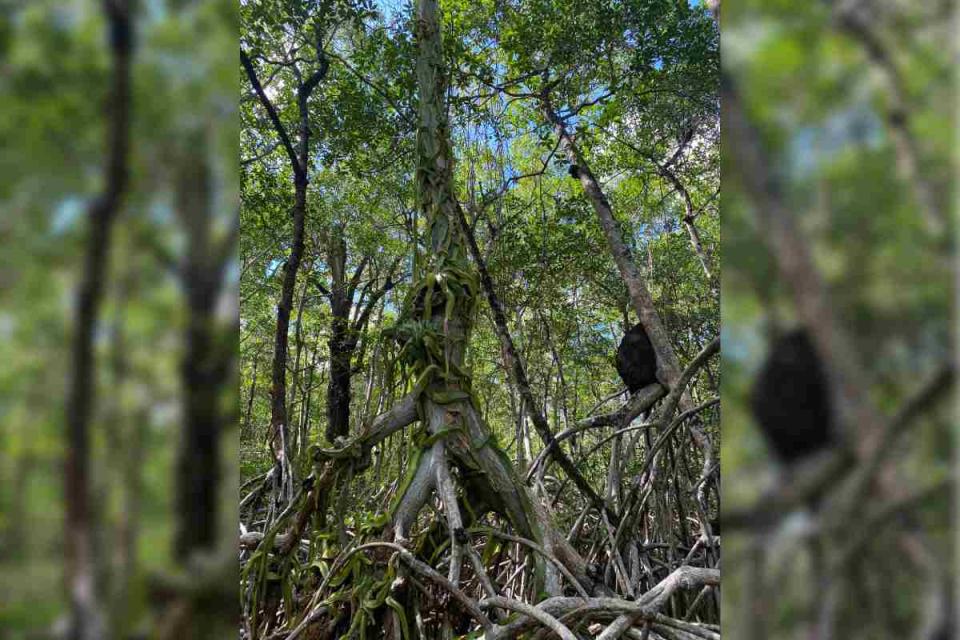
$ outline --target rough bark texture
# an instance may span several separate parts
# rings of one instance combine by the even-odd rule
[[[70,612],[66,637],[70,640],[94,640],[103,636],[102,615],[98,607],[92,552],[92,530],[90,496],[90,443],[89,428],[95,400],[95,369],[93,341],[104,288],[112,230],[128,181],[127,159],[129,143],[131,23],[127,2],[107,0],[103,4],[108,23],[112,68],[107,110],[107,155],[104,190],[92,203],[88,211],[89,231],[82,278],[77,294],[71,353],[71,377],[66,405],[67,448],[64,478],[66,508],[65,529],[65,576]]]
[[[363,358],[363,349],[357,354],[358,346],[368,324],[372,313],[382,298],[393,286],[392,278],[398,262],[394,263],[388,270],[385,283],[374,290],[371,280],[361,288],[360,283],[369,262],[365,257],[347,282],[346,275],[347,247],[341,231],[337,231],[328,253],[328,262],[331,268],[333,280],[328,296],[331,308],[331,333],[328,342],[330,376],[327,389],[327,418],[326,437],[332,444],[336,439],[349,437],[352,394],[352,377],[354,373],[354,357]],[[356,316],[351,319],[352,312]]]
[[[328,261],[331,271],[332,280],[330,293],[331,323],[328,343],[329,357],[329,375],[327,391],[327,415],[326,436],[328,441],[332,443],[339,437],[346,437],[349,433],[350,406],[351,400],[351,366],[354,343],[350,334],[350,313],[352,306],[353,287],[347,282],[346,271],[347,248],[342,233],[335,232],[328,249]]]

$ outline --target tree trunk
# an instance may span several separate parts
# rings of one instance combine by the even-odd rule
[[[311,408],[313,393],[315,375],[319,357],[318,354],[319,329],[318,328],[312,340],[313,347],[311,352],[309,369],[306,382],[301,391],[301,410],[300,410],[298,443],[300,448],[298,452],[298,457],[307,449],[310,437],[309,429]]]
[[[304,249],[304,237],[306,206],[307,177],[305,171],[300,171],[295,176],[295,200],[292,213],[293,221],[293,241],[291,251],[283,267],[283,278],[280,301],[277,306],[277,314],[271,384],[271,412],[270,435],[274,458],[277,469],[276,477],[279,484],[279,494],[284,503],[293,496],[293,481],[289,455],[289,435],[286,400],[286,369],[288,354],[288,332],[296,280]],[[301,136],[307,136],[307,129],[303,127]]]
[[[549,121],[553,124],[561,142],[561,146],[571,164],[577,167],[580,182],[595,211],[615,262],[627,287],[633,307],[645,329],[656,352],[658,363],[658,379],[669,388],[673,386],[680,375],[681,369],[668,334],[654,305],[652,297],[640,272],[633,259],[629,248],[623,240],[619,225],[615,219],[610,205],[598,182],[566,128],[565,124],[556,112],[548,99],[544,98],[544,111]]]
[[[367,258],[362,260],[348,281],[346,275],[347,249],[342,230],[336,228],[327,254],[332,276],[332,285],[329,295],[332,316],[330,337],[328,341],[330,373],[327,392],[327,419],[326,438],[332,443],[338,438],[349,437],[352,394],[351,379],[354,372],[353,363],[357,348],[361,344],[358,366],[362,364],[366,341],[360,342],[372,314],[382,297],[393,287],[392,278],[399,261],[395,261],[389,269],[385,284],[372,291],[372,280],[357,294],[361,279],[369,262]],[[355,317],[351,319],[351,312],[355,312]],[[369,298],[364,294],[370,292]]]
[[[125,407],[126,388],[129,381],[130,370],[124,320],[129,310],[128,306],[138,287],[138,266],[132,258],[135,254],[128,249],[118,258],[124,266],[116,286],[110,350],[111,387],[110,406],[105,417],[106,455],[112,468],[100,478],[99,499],[102,505],[109,504],[111,483],[120,489],[121,505],[114,528],[102,527],[100,539],[104,549],[99,550],[102,583],[106,585],[103,592],[107,595],[110,632],[117,637],[125,637],[133,621],[130,614],[131,588],[137,565],[137,552],[135,544],[139,521],[140,470],[142,465],[142,433],[147,423],[142,408],[132,417]]]
[[[112,67],[107,109],[107,155],[104,190],[93,202],[88,210],[89,230],[82,279],[77,294],[71,352],[71,376],[66,403],[67,444],[64,474],[64,496],[66,504],[65,531],[65,580],[70,608],[66,637],[70,640],[98,640],[104,633],[92,556],[92,540],[94,524],[91,520],[90,489],[90,423],[96,395],[95,377],[94,336],[103,294],[112,228],[127,186],[128,170],[130,92],[131,22],[127,2],[118,1],[104,3],[109,30]]]
[[[293,226],[291,251],[283,266],[283,279],[281,295],[278,305],[271,382],[271,412],[270,435],[276,470],[275,477],[277,496],[283,504],[293,497],[293,471],[289,457],[289,430],[286,401],[286,372],[289,324],[296,281],[304,250],[304,241],[309,162],[309,123],[308,100],[313,90],[326,75],[329,67],[327,59],[321,58],[320,67],[297,87],[297,101],[299,120],[297,148],[294,147],[278,114],[259,81],[249,56],[241,49],[241,62],[258,98],[265,109],[289,158],[294,175],[295,196],[291,213]],[[294,67],[298,77],[300,72]]]
[[[563,121],[552,106],[549,97],[545,95],[542,99],[543,110],[547,118],[554,126],[563,149],[570,163],[578,167],[578,173],[581,184],[596,213],[613,258],[627,287],[631,302],[647,334],[656,353],[658,366],[657,377],[669,389],[673,389],[681,378],[682,370],[671,340],[654,305],[652,297],[627,245],[623,240],[620,229],[607,198]],[[706,478],[713,465],[713,445],[709,435],[692,421],[688,421],[688,428],[695,442],[703,454],[702,480]],[[691,410],[695,406],[687,390],[681,394],[679,405],[683,411]],[[705,505],[706,482],[700,482],[698,493],[698,501]]]
[[[470,379],[464,372],[464,356],[475,317],[479,285],[476,268],[468,260],[459,226],[462,214],[454,195],[452,175],[453,160],[445,106],[446,85],[436,0],[418,0],[416,7],[416,36],[419,49],[417,72],[419,96],[418,161],[416,175],[418,213],[425,219],[429,252],[417,265],[412,306],[404,309],[405,318],[438,333],[438,346],[410,366],[423,386],[418,399],[426,433],[432,444],[422,448],[411,481],[402,489],[390,526],[395,540],[405,540],[417,515],[438,488],[448,517],[454,563],[461,557],[454,523],[462,521],[450,496],[444,471],[448,459],[458,468],[464,499],[469,499],[475,510],[480,507],[494,510],[512,522],[516,530],[551,550],[583,584],[593,584],[586,574],[586,564],[560,534],[553,531],[548,515],[529,495],[510,462],[493,439],[470,394]],[[559,583],[555,569],[538,558],[538,582],[551,593],[558,591]]]
[[[287,401],[288,412],[295,415],[302,414],[302,407],[297,408],[297,396],[302,384],[303,333],[302,329],[303,315],[306,304],[308,283],[306,280],[301,289],[297,307],[297,314],[295,322],[296,328],[294,333],[295,343],[295,348],[292,371],[292,378]],[[298,452],[305,447],[300,441],[299,418],[289,420],[292,424],[288,429],[290,438],[288,450],[293,461],[298,460]],[[305,268],[309,272],[311,268],[309,262]]]
[[[335,347],[331,338],[330,367],[330,377],[328,381],[327,400],[327,415],[328,421],[326,433],[327,438],[332,444],[338,437],[346,437],[349,433],[350,408],[351,398],[351,370],[352,350],[343,349],[342,342]]]
[[[251,427],[253,407],[257,389],[257,371],[259,363],[259,352],[254,355],[254,359],[249,390],[247,398],[246,410],[242,427],[244,433],[248,433]]]
[[[188,144],[180,160],[177,181],[177,211],[188,238],[187,254],[181,273],[187,301],[188,317],[184,340],[185,347],[181,367],[181,385],[184,411],[182,432],[177,460],[175,557],[184,562],[196,551],[212,550],[217,540],[220,475],[220,436],[224,421],[220,408],[228,371],[229,356],[218,344],[216,305],[222,291],[224,264],[227,258],[226,247],[216,250],[211,239],[213,217],[211,191],[211,169],[206,159],[196,157],[193,144]],[[229,236],[224,242],[233,243]]]
[[[345,276],[346,248],[345,243],[340,237],[338,251],[331,251],[331,268],[334,273],[334,279],[330,297],[332,317],[331,326],[331,335],[328,342],[329,356],[329,376],[327,394],[327,419],[326,436],[328,441],[332,443],[339,437],[348,437],[349,431],[351,392],[351,368],[354,343],[350,328],[350,312],[353,304],[348,294]],[[339,259],[341,264],[336,264]]]

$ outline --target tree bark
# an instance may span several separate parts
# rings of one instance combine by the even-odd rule
[[[328,260],[331,267],[333,282],[329,296],[332,316],[330,337],[328,342],[330,375],[327,393],[327,420],[326,437],[332,444],[336,439],[349,437],[352,393],[353,362],[360,338],[363,334],[373,311],[381,299],[393,286],[392,278],[398,262],[390,267],[384,284],[378,288],[367,299],[365,294],[371,289],[370,284],[363,287],[358,300],[354,302],[361,279],[369,261],[365,259],[358,265],[349,281],[346,280],[346,268],[347,248],[344,238],[338,233],[329,252]],[[355,311],[355,316],[351,321],[351,314]],[[362,348],[359,356],[362,360],[363,352]]]
[[[300,291],[295,322],[296,329],[294,333],[295,351],[292,370],[292,379],[288,394],[287,402],[288,412],[292,414],[302,414],[302,406],[297,411],[298,392],[302,387],[302,365],[304,341],[303,336],[303,316],[307,300],[308,281],[304,281]],[[299,418],[291,419],[292,425],[288,429],[290,434],[289,451],[292,459],[297,461],[299,452],[304,448],[304,444],[300,440]],[[308,261],[306,268],[308,272],[311,267]]]
[[[686,187],[670,167],[663,164],[655,163],[659,173],[671,183],[680,195],[684,203],[685,212],[682,221],[688,233],[692,248],[696,254],[707,279],[713,286],[714,277],[709,267],[709,259],[698,230],[695,223],[696,214],[690,194]]]
[[[623,240],[620,228],[607,198],[563,121],[556,112],[548,97],[544,96],[542,100],[544,112],[548,120],[554,127],[569,162],[577,167],[579,179],[588,198],[596,213],[614,260],[627,287],[631,302],[657,354],[658,366],[658,380],[670,389],[680,375],[681,369],[668,334],[656,309],[651,295],[642,276],[633,259],[630,249]]]
[[[349,433],[350,406],[351,400],[351,366],[353,351],[350,332],[350,316],[353,288],[348,284],[346,274],[347,248],[341,230],[334,230],[328,251],[328,257],[332,278],[330,294],[331,320],[331,334],[328,341],[329,357],[329,375],[327,393],[327,417],[326,436],[328,441],[332,443],[339,437],[346,437]],[[358,268],[357,277],[362,272]]]
[[[254,401],[256,396],[257,386],[257,371],[259,364],[259,351],[254,356],[253,366],[248,394],[244,419],[243,424],[243,432],[249,432],[251,425]]]

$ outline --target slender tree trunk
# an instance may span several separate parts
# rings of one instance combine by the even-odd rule
[[[137,525],[138,514],[130,494],[138,491],[140,451],[140,433],[143,428],[142,415],[130,416],[125,407],[125,393],[130,371],[124,321],[127,314],[130,299],[138,285],[138,268],[130,250],[117,257],[124,266],[116,286],[114,317],[111,330],[110,361],[112,390],[106,423],[107,455],[112,468],[101,476],[99,483],[100,502],[104,505],[109,504],[111,483],[120,489],[121,505],[114,528],[102,527],[101,576],[108,602],[109,629],[117,637],[125,636],[132,621],[129,613],[131,598],[130,587],[136,565],[136,550],[131,541]],[[135,471],[131,474],[133,464]]]
[[[654,305],[652,297],[640,272],[633,259],[629,248],[623,240],[619,225],[615,219],[610,205],[598,182],[568,131],[548,99],[544,98],[543,107],[547,118],[553,124],[561,142],[561,146],[571,164],[577,166],[579,178],[584,190],[596,213],[615,262],[627,287],[633,307],[645,329],[657,354],[658,362],[658,377],[665,386],[672,387],[680,375],[681,369],[668,334]]]
[[[319,328],[313,338],[313,346],[306,384],[303,388],[301,394],[301,407],[299,423],[299,430],[300,434],[298,440],[301,450],[298,455],[306,448],[310,438],[309,427],[314,384],[315,375],[319,357],[318,350]]]
[[[286,365],[288,357],[288,337],[290,318],[297,275],[304,250],[304,237],[306,206],[307,176],[304,171],[295,176],[295,201],[292,213],[293,221],[293,241],[291,251],[283,266],[283,278],[280,301],[277,306],[277,318],[274,345],[271,385],[271,421],[270,426],[271,442],[277,471],[276,478],[279,483],[280,493],[285,502],[292,497],[292,470],[289,457],[289,435],[286,399]],[[303,137],[307,135],[304,127]]]
[[[70,640],[99,640],[104,632],[92,556],[93,528],[90,500],[90,425],[96,395],[95,378],[94,336],[103,294],[112,229],[128,182],[127,161],[129,142],[131,31],[131,20],[127,3],[118,0],[103,2],[108,23],[112,68],[107,110],[107,155],[104,190],[93,202],[88,211],[88,238],[82,278],[77,294],[71,352],[71,376],[66,404],[67,445],[64,476],[64,495],[66,503],[65,532],[65,579],[70,610],[66,637]]]
[[[254,401],[256,396],[257,384],[257,371],[259,363],[259,352],[254,357],[253,367],[247,401],[246,409],[243,424],[243,429],[244,433],[248,433],[251,427],[252,416]]]
[[[352,305],[346,294],[345,288],[335,285],[331,292],[331,309],[332,313],[331,334],[328,342],[329,354],[329,376],[327,394],[327,422],[326,435],[329,442],[334,442],[336,438],[349,436],[351,392],[351,369],[354,344],[350,329],[350,312]]]
[[[586,480],[570,459],[555,441],[555,437],[547,422],[543,412],[539,410],[530,387],[525,368],[515,347],[506,322],[506,316],[493,287],[492,279],[487,270],[478,246],[462,211],[459,207],[455,207],[453,215],[457,221],[479,271],[479,277],[491,308],[494,320],[494,326],[504,352],[506,360],[534,426],[544,443],[550,449],[550,455],[564,471],[584,496],[599,510],[605,512],[611,523],[619,523],[619,518]]]
[[[674,388],[680,379],[682,370],[671,340],[655,306],[652,297],[627,245],[623,240],[620,229],[608,200],[601,187],[564,123],[553,107],[548,96],[544,95],[542,99],[543,110],[549,122],[553,124],[561,145],[570,163],[577,166],[580,182],[598,217],[600,224],[614,260],[628,289],[631,302],[656,352],[658,367],[657,378],[669,389]],[[714,454],[712,441],[707,433],[692,421],[687,421],[688,429],[703,454],[702,479],[706,477],[713,465]],[[680,406],[685,412],[695,407],[689,393],[686,389],[681,395]],[[705,505],[706,482],[700,482],[697,500]]]
[[[682,221],[687,231],[692,247],[698,258],[707,280],[713,285],[714,277],[709,267],[709,257],[705,249],[700,235],[695,223],[696,215],[690,193],[672,170],[666,166],[657,164],[658,172],[671,183],[680,195],[684,203],[685,212]]]
[[[117,526],[116,572],[113,592],[114,598],[112,606],[113,612],[120,620],[119,632],[127,633],[132,622],[129,612],[132,596],[130,589],[138,570],[139,556],[137,550],[140,527],[140,508],[143,484],[142,471],[144,452],[144,432],[149,420],[149,414],[145,409],[133,416],[133,424],[129,425],[127,440],[122,462],[122,481],[123,485],[121,514]]]
[[[377,389],[377,394],[382,394],[382,367],[380,366],[381,354],[381,341],[377,341],[374,347],[372,355],[368,369],[367,382],[364,392],[364,399],[362,413],[360,417],[361,423],[365,423],[371,413],[371,406],[374,395],[374,390]],[[383,315],[383,307],[381,306],[378,311],[374,326],[379,326],[382,321]]]
[[[288,396],[287,404],[289,412],[302,415],[302,407],[297,411],[297,397],[301,387],[302,381],[301,367],[303,355],[303,334],[302,329],[303,315],[306,304],[308,282],[305,281],[301,289],[297,309],[297,314],[295,322],[295,349],[292,372],[292,380]],[[289,450],[293,461],[298,459],[298,452],[304,447],[300,441],[300,419],[292,420],[293,428],[289,428],[290,436]],[[306,268],[309,273],[310,267],[309,262]]]
[[[241,49],[241,62],[258,98],[265,109],[289,158],[294,175],[294,201],[291,213],[293,226],[291,250],[283,266],[283,279],[280,299],[277,306],[277,317],[271,380],[271,412],[270,435],[276,470],[275,477],[278,498],[284,503],[293,497],[293,472],[289,457],[289,428],[286,401],[286,368],[288,356],[288,331],[296,281],[304,250],[304,244],[309,162],[309,137],[310,133],[308,103],[311,93],[326,75],[329,67],[328,61],[321,56],[320,67],[297,87],[297,102],[299,119],[297,147],[295,149],[277,112],[258,79],[249,56]]]

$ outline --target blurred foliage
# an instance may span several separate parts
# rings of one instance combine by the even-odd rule
[[[156,603],[150,589],[154,576],[170,574],[183,560],[172,555],[174,457],[181,430],[181,362],[186,314],[181,274],[177,272],[190,232],[176,216],[175,169],[188,158],[212,167],[213,234],[222,236],[236,216],[236,8],[232,2],[171,0],[134,3],[135,30],[130,168],[132,179],[113,238],[106,297],[95,332],[97,396],[92,431],[97,560],[106,602],[117,634],[150,629]],[[38,637],[65,613],[62,582],[64,411],[73,302],[87,235],[86,207],[101,185],[105,130],[113,124],[103,116],[109,69],[106,29],[100,2],[15,1],[3,3],[0,19],[0,238],[0,538],[0,637]],[[228,428],[223,450],[226,471],[220,532],[229,546],[235,525],[235,446]],[[235,332],[235,261],[219,300],[217,322],[224,341]],[[120,540],[132,526],[135,548],[131,557],[122,556]],[[224,388],[223,403],[236,404],[233,388]]]
[[[782,197],[812,252],[837,314],[863,364],[862,379],[876,408],[891,416],[937,369],[950,364],[954,275],[951,233],[932,232],[925,223],[918,194],[923,182],[931,187],[934,207],[950,220],[954,153],[955,92],[953,2],[904,3],[895,1],[790,3],[737,0],[723,3],[723,66],[771,161],[766,170],[783,185]],[[723,370],[725,510],[743,507],[772,486],[778,473],[747,410],[747,396],[771,335],[798,321],[790,290],[778,277],[775,258],[764,243],[768,230],[757,222],[756,202],[737,177],[735,146],[745,142],[732,137],[724,141],[723,240]],[[944,491],[876,534],[863,547],[854,566],[835,577],[845,590],[834,610],[837,638],[933,637],[924,628],[932,595],[941,589],[905,558],[895,536],[908,521],[930,542],[928,552],[944,560],[952,556],[949,503]],[[787,524],[752,536],[727,532],[724,631],[738,638],[818,638],[825,588],[814,578],[810,537]],[[892,473],[905,494],[944,480],[953,465],[950,431],[953,420],[949,401],[927,408],[897,447]],[[843,18],[846,11],[865,23],[901,80],[907,128],[918,149],[919,178],[904,171],[904,155],[894,142],[899,121],[890,70]],[[879,509],[884,502],[877,496],[862,506]],[[765,552],[767,565],[757,566]]]

